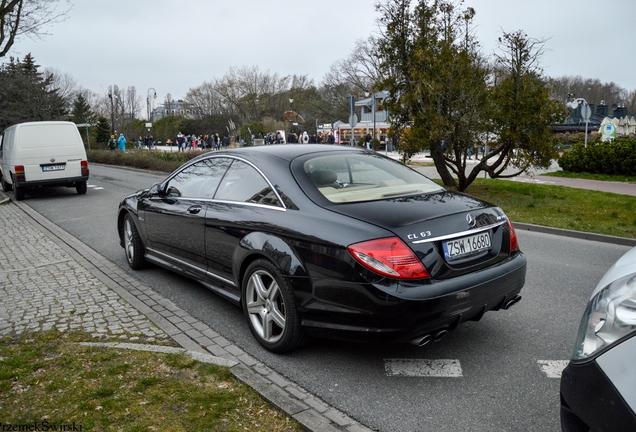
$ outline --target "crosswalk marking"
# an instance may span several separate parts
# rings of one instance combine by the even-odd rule
[[[548,378],[561,378],[562,372],[568,364],[570,362],[567,360],[538,360],[538,363],[542,372],[546,374]]]
[[[462,377],[462,369],[459,360],[451,359],[385,359],[385,368],[387,376],[431,377],[457,378]]]
[[[458,378],[464,377],[460,361],[456,359],[394,359],[384,359],[384,365],[387,376],[419,377]],[[537,360],[540,370],[547,378],[560,379],[562,372],[569,363],[569,360]]]

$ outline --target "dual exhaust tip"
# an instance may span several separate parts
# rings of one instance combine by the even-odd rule
[[[432,341],[437,342],[444,338],[448,334],[448,330],[441,330],[437,332],[438,333],[425,335],[411,340],[410,343],[414,345],[422,347]]]
[[[432,341],[437,342],[444,338],[448,334],[448,330],[441,330],[433,334],[428,334],[411,340],[410,343],[414,345],[422,347]],[[506,310],[516,304],[521,300],[522,296],[521,295],[517,295],[506,302],[502,307],[502,309]]]

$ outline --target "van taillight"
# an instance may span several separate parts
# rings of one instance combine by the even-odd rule
[[[17,182],[22,182],[26,181],[25,177],[25,173],[24,166],[20,166],[15,166],[15,174]]]
[[[89,176],[88,163],[87,161],[81,161],[81,175],[84,176]]]

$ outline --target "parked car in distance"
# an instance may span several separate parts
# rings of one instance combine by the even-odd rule
[[[561,377],[561,423],[563,432],[602,431],[636,431],[636,248],[633,248],[621,257],[604,275],[594,290],[582,318],[575,344],[572,358]]]
[[[274,352],[288,351],[304,343],[308,335],[359,341],[410,342],[420,346],[439,339],[465,321],[481,319],[487,311],[506,309],[518,302],[525,280],[526,260],[519,248],[513,225],[500,208],[466,195],[446,190],[420,173],[372,151],[342,146],[301,144],[250,147],[205,153],[179,168],[161,182],[123,199],[118,209],[117,228],[130,268],[139,269],[148,261],[194,279],[241,307],[250,330],[261,345]]]
[[[47,186],[58,186],[75,187],[78,194],[85,194],[87,190],[87,183],[89,176],[88,162],[84,145],[76,125],[72,122],[56,121],[40,121],[23,123],[11,126],[4,131],[0,148],[0,184],[4,191],[14,191],[16,200],[24,200],[27,188]]]

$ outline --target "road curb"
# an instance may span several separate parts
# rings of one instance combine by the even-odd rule
[[[636,239],[625,238],[621,237],[584,232],[557,228],[547,227],[533,224],[513,222],[514,228],[517,230],[521,230],[544,233],[585,240],[601,242],[625,246],[629,246],[633,247],[636,246]]]

